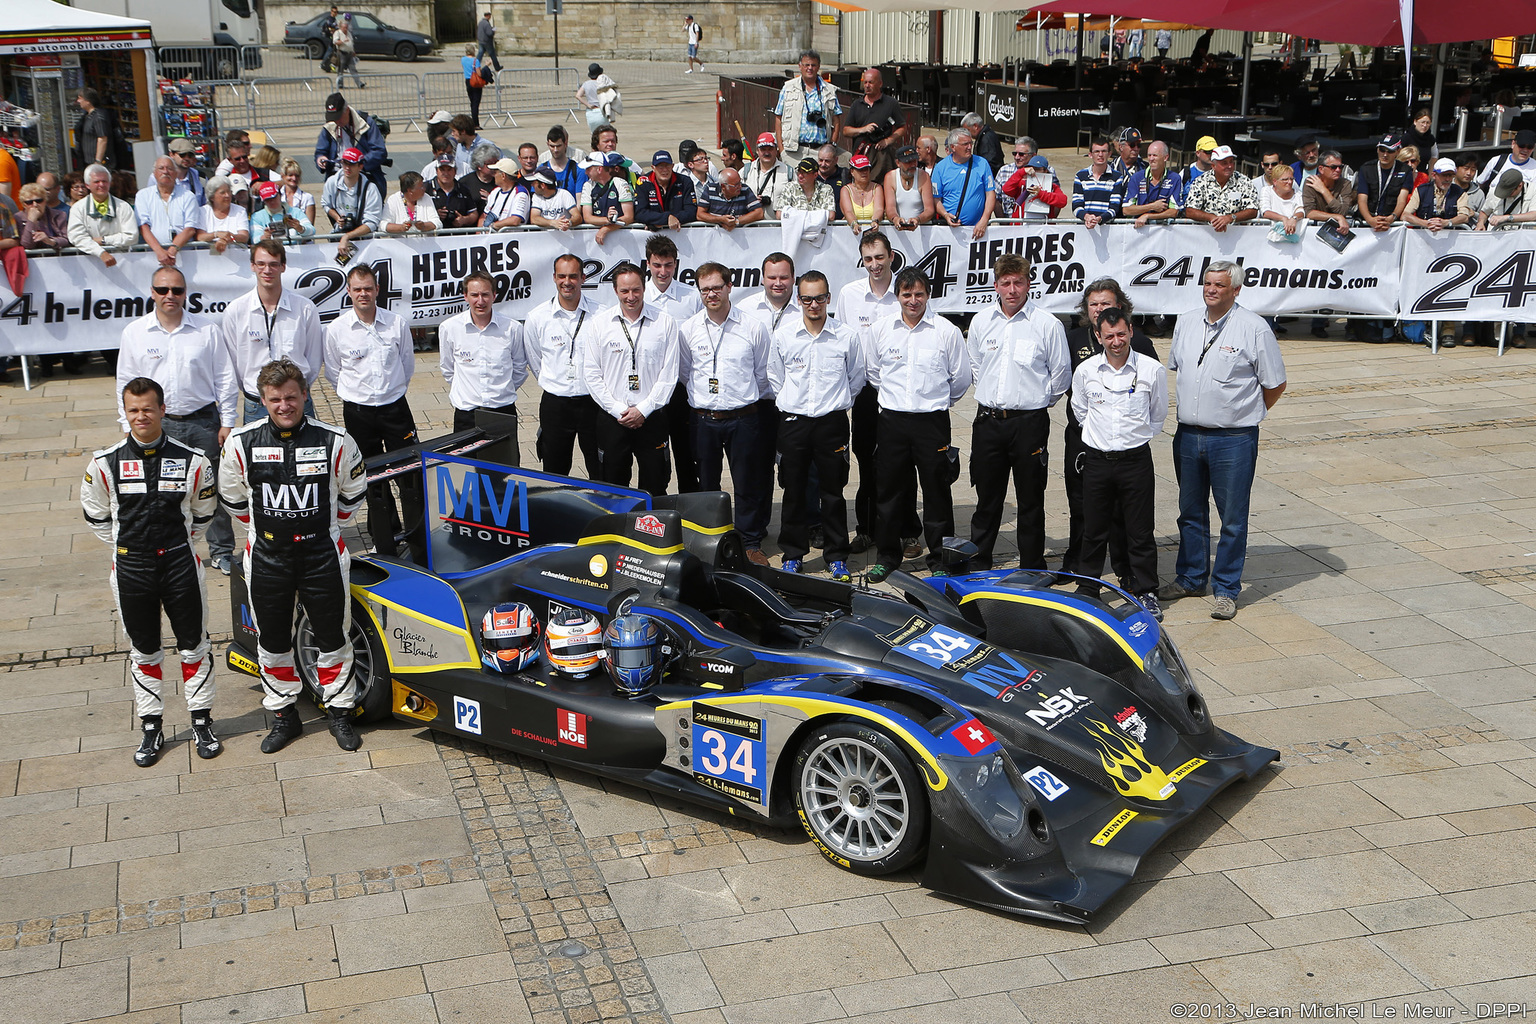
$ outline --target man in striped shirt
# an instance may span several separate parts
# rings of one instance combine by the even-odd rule
[[[1090,146],[1090,166],[1079,171],[1074,179],[1071,200],[1073,215],[1089,228],[1112,221],[1121,214],[1122,203],[1122,181],[1109,169],[1109,146],[1107,142],[1097,141]]]

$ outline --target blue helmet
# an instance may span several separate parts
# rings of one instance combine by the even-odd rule
[[[632,697],[641,696],[648,691],[661,674],[663,634],[655,620],[643,614],[629,613],[616,616],[604,631],[603,640],[608,671],[619,691]]]

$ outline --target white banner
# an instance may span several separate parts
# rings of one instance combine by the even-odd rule
[[[1536,274],[1533,270],[1533,250],[1536,246],[1536,233],[1523,230],[1481,233],[1409,231],[1404,245],[1401,302],[1402,316],[1413,319],[1536,322]]]

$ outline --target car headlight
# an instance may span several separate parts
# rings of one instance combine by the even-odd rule
[[[1001,774],[1003,767],[1001,754],[994,756],[990,761],[984,762],[978,766],[976,774],[976,784],[978,788],[985,787],[988,781],[993,777]]]

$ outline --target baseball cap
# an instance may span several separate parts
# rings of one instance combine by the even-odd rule
[[[1521,129],[1515,136],[1514,143],[1524,148],[1528,148],[1536,146],[1536,131],[1529,129]]]
[[[195,153],[195,146],[187,138],[176,138],[171,141],[168,146],[169,153]]]
[[[1442,157],[1435,162],[1432,169],[1434,173],[1450,173],[1456,170],[1456,162],[1450,158]]]
[[[776,136],[771,132],[763,132],[756,138],[756,146],[760,149],[764,147],[769,147],[778,148]]]
[[[439,110],[432,114],[427,123],[430,124],[451,123],[453,115],[449,112],[445,110]]]
[[[361,150],[355,147],[348,147],[341,152],[340,158],[343,163],[358,164],[362,163],[363,157]]]
[[[599,64],[595,62],[591,62],[588,67],[588,71],[589,75],[594,76],[601,75],[604,71],[603,67]]]
[[[850,159],[850,167],[857,169],[866,169],[870,168],[871,164],[869,157],[864,154],[855,154]]]
[[[1122,130],[1119,135],[1117,141],[1123,143],[1135,145],[1139,145],[1143,139],[1138,129],[1131,127],[1127,127]]]
[[[1518,169],[1510,168],[1501,173],[1493,192],[1497,198],[1506,199],[1512,196],[1520,187],[1524,181],[1524,176]]]
[[[673,158],[670,152],[666,150],[658,150],[653,155],[651,162],[652,166],[659,164],[673,164]]]
[[[327,97],[326,104],[326,112],[328,116],[333,116],[346,107],[346,101],[342,94],[338,92],[334,92]]]
[[[455,158],[450,153],[443,153],[438,156],[436,163],[440,166],[456,166]]]
[[[906,145],[899,148],[895,155],[896,161],[903,161],[916,160],[918,157],[918,153],[914,145]]]
[[[1377,149],[1386,149],[1390,151],[1395,151],[1401,149],[1403,144],[1402,138],[1398,133],[1390,132],[1383,136],[1377,145]]]
[[[541,171],[534,171],[536,172],[524,176],[524,181],[532,183],[540,183],[553,186],[555,183],[551,177]]]
[[[513,177],[517,177],[521,171],[521,165],[514,159],[504,157],[490,165],[494,170],[499,171]]]
[[[278,185],[270,180],[261,184],[258,189],[259,195],[262,201],[270,200],[278,196],[280,190]]]
[[[1209,152],[1214,150],[1218,144],[1214,137],[1208,135],[1201,137],[1196,143],[1194,148],[1198,151]]]
[[[1234,158],[1236,153],[1228,146],[1220,145],[1211,150],[1211,160],[1214,162]]]
[[[1048,159],[1041,154],[1037,154],[1029,159],[1027,166],[1031,168],[1043,170],[1048,170],[1050,166]]]
[[[806,157],[799,161],[796,168],[798,173],[819,173],[819,164],[814,158]]]

